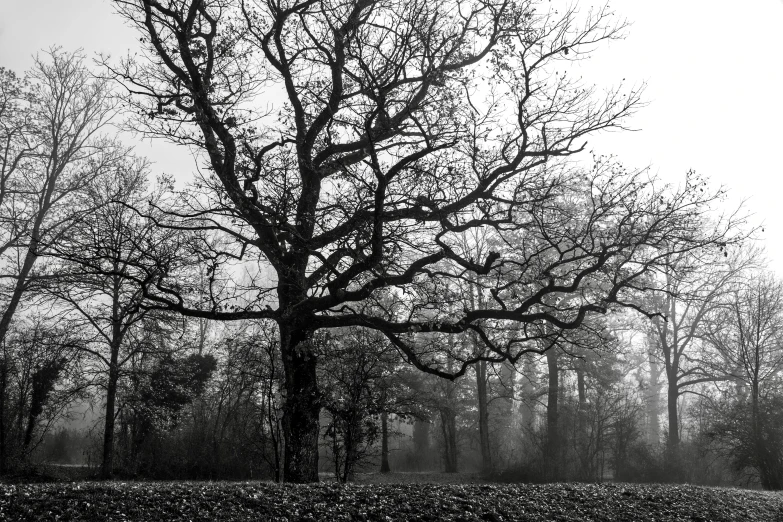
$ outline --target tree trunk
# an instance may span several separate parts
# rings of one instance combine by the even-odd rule
[[[587,406],[586,401],[586,391],[585,372],[583,364],[583,361],[576,361],[575,372],[577,376],[578,405],[577,418],[577,428],[579,437],[584,437],[586,434],[586,410]]]
[[[0,474],[4,474],[7,468],[6,437],[5,414],[7,382],[7,361],[4,354],[2,361],[0,361]],[[0,344],[3,344],[1,340]]]
[[[303,328],[301,323],[280,324],[281,351],[285,376],[285,387],[286,395],[283,407],[284,465],[284,481],[294,483],[303,483],[318,482],[318,452],[319,418],[321,407],[321,399],[317,382],[316,367],[317,361],[309,342],[309,331]]]
[[[428,421],[416,418],[414,422],[413,431],[413,439],[416,471],[426,471],[431,466],[430,453],[430,424]]]
[[[668,434],[666,452],[666,465],[670,479],[679,482],[682,478],[682,470],[679,456],[680,452],[679,422],[678,413],[678,402],[679,391],[676,380],[670,378],[667,391],[668,429]]]
[[[361,436],[360,430],[361,430],[360,424],[357,419],[358,416],[354,409],[349,415],[347,422],[347,428],[344,437],[344,450],[345,454],[344,471],[342,479],[343,484],[352,481],[355,479],[355,467],[359,457],[358,449]]]
[[[668,446],[670,450],[676,449],[679,445],[680,440],[679,435],[678,405],[677,404],[679,392],[676,382],[669,381],[667,399],[668,423]]]
[[[502,442],[508,442],[508,440],[513,421],[513,405],[515,389],[515,368],[513,364],[507,361],[502,364],[500,374],[501,394],[499,412],[499,419],[502,432],[500,436]]]
[[[558,356],[557,347],[552,347],[546,351],[546,356],[549,374],[548,379],[547,424],[547,435],[545,453],[545,463],[548,471],[547,475],[549,480],[558,480],[560,477],[559,461],[560,457],[560,441],[558,407],[559,385]]]
[[[452,407],[445,407],[440,409],[442,431],[444,438],[444,471],[447,473],[458,473],[457,452],[456,421],[456,414]]]
[[[101,471],[101,479],[107,479],[111,478],[113,471],[114,447],[114,437],[117,383],[119,375],[118,367],[118,358],[119,346],[112,346],[112,352],[107,387],[103,449],[103,457]]]
[[[751,423],[753,442],[754,457],[759,474],[761,485],[766,490],[778,491],[783,489],[783,476],[781,476],[778,449],[765,438],[765,418],[761,411],[758,376],[757,370],[751,385],[752,400]]]
[[[478,407],[478,418],[480,441],[480,446],[482,458],[482,467],[484,472],[488,472],[492,469],[490,440],[489,435],[489,419],[488,402],[487,379],[487,365],[486,361],[479,361],[476,366],[477,393]]]
[[[530,430],[534,427],[536,414],[533,407],[535,388],[533,382],[537,380],[536,369],[532,357],[528,356],[524,359],[523,370],[523,374],[521,390],[521,401],[519,406],[520,422],[523,430]]]
[[[276,483],[281,482],[282,476],[282,471],[280,449],[279,445],[280,441],[279,424],[273,404],[273,385],[272,376],[270,376],[269,385],[267,391],[267,410],[266,415],[268,428],[273,451],[274,465],[274,479]]]
[[[38,236],[40,223],[36,222],[36,227],[33,232],[33,238],[31,241],[19,274],[9,301],[0,319],[0,344],[4,343],[5,338],[11,325],[12,319],[17,309],[23,295],[27,287],[29,275],[37,259]]]
[[[380,473],[389,473],[390,471],[389,461],[388,434],[388,413],[384,410],[381,415],[381,464]]]
[[[659,416],[660,410],[660,399],[661,387],[660,377],[661,371],[658,362],[654,357],[651,350],[649,356],[650,376],[650,385],[648,395],[646,402],[648,423],[647,438],[648,443],[652,444],[656,444],[660,443],[660,420]]]

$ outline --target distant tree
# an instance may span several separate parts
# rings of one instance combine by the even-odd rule
[[[603,7],[580,18],[573,7],[560,14],[543,2],[447,1],[378,2],[371,0],[341,4],[319,1],[269,3],[250,0],[114,0],[119,12],[140,31],[145,59],[128,59],[110,69],[127,89],[127,101],[140,131],[197,149],[207,168],[172,212],[182,229],[204,228],[224,239],[218,248],[194,253],[191,263],[205,262],[217,269],[207,302],[177,283],[177,267],[161,263],[145,293],[158,307],[216,320],[269,319],[277,323],[285,383],[285,481],[317,482],[319,414],[322,405],[313,337],[318,330],[356,326],[378,330],[418,369],[448,378],[460,376],[478,362],[517,361],[526,351],[525,328],[545,321],[557,330],[578,328],[586,316],[625,302],[638,277],[676,253],[656,250],[667,238],[679,237],[684,252],[723,239],[725,228],[701,232],[699,217],[714,198],[692,179],[677,192],[662,188],[645,173],[631,173],[608,162],[599,162],[593,171],[573,172],[565,159],[585,149],[585,138],[600,130],[621,128],[640,103],[640,89],[610,89],[604,97],[564,73],[570,61],[583,58],[600,42],[620,38],[624,27]],[[515,278],[495,278],[494,297],[474,307],[443,303],[439,296],[448,279],[480,274],[490,278],[513,268]],[[506,239],[511,235],[528,238],[477,260],[459,248],[458,239],[464,231],[487,227]],[[462,352],[462,343],[439,342],[440,355],[412,341],[418,331],[442,337],[476,334],[487,349],[477,353]],[[247,285],[225,285],[239,262],[263,265],[266,275]],[[495,343],[493,329],[515,330],[521,322],[520,337]],[[462,270],[456,275],[441,273],[437,264],[447,260]],[[547,296],[572,296],[564,308],[547,301]]]
[[[59,242],[49,245],[50,255],[59,259],[60,277],[45,287],[46,292],[56,300],[57,306],[66,306],[90,340],[81,349],[93,361],[93,369],[97,374],[96,384],[105,391],[105,416],[103,454],[101,473],[103,478],[109,478],[113,473],[114,441],[118,386],[128,363],[139,352],[161,352],[166,330],[164,315],[144,307],[144,296],[141,287],[133,282],[133,278],[146,273],[143,263],[150,251],[167,252],[168,256],[177,249],[176,242],[167,241],[167,235],[161,233],[152,218],[139,215],[134,209],[144,204],[153,204],[159,196],[146,191],[146,163],[133,157],[94,183],[89,194],[93,211],[81,218]]]
[[[54,318],[29,317],[15,322],[1,346],[0,359],[0,470],[5,471],[13,465],[28,464],[31,453],[57,420],[62,419],[72,400],[83,397],[84,381],[81,377],[81,356],[79,349],[83,341],[68,322]]]
[[[724,306],[725,299],[741,276],[743,271],[755,263],[754,255],[743,255],[725,258],[726,252],[714,250],[697,254],[691,253],[671,256],[663,268],[660,285],[663,293],[657,294],[648,308],[660,314],[652,317],[650,325],[655,346],[653,358],[662,363],[666,380],[667,393],[666,397],[668,426],[667,452],[669,462],[675,469],[680,465],[679,450],[681,425],[678,402],[693,386],[726,378],[725,372],[712,363],[710,356],[706,356],[704,340],[713,325],[715,316]]]
[[[762,486],[766,489],[783,490],[783,417],[779,412],[783,399],[780,376],[783,365],[783,285],[770,274],[756,274],[731,291],[727,301],[716,319],[717,328],[710,333],[710,341],[717,348],[734,383],[738,385],[740,393],[731,403],[719,425],[718,431],[729,436],[734,452],[734,461],[739,469],[751,468],[756,470]]]
[[[324,428],[325,437],[334,465],[335,476],[339,482],[353,481],[357,467],[369,457],[376,455],[375,445],[381,435],[378,419],[385,410],[387,396],[381,380],[391,377],[395,369],[397,358],[395,350],[384,337],[369,329],[346,329],[329,332],[335,335],[324,336],[319,343],[331,356],[321,360],[319,380],[322,386],[324,412],[328,419]]]
[[[136,356],[139,360],[129,372],[126,386],[120,392],[124,406],[119,417],[125,456],[123,471],[154,475],[161,470],[155,461],[155,450],[147,451],[149,441],[157,436],[162,439],[170,432],[182,427],[185,408],[203,395],[217,367],[217,359],[213,354],[184,353],[180,350],[161,350],[162,353],[141,353]]]

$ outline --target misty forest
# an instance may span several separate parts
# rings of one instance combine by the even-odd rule
[[[96,56],[55,46],[41,51],[28,71],[0,70],[0,474],[8,480],[237,481],[315,483],[426,481],[506,483],[667,483],[783,491],[783,284],[766,265],[760,219],[702,172],[665,173],[620,163],[613,151],[592,149],[592,136],[631,129],[635,112],[646,103],[643,82],[593,86],[572,72],[573,65],[632,29],[610,8],[557,8],[551,2],[519,0],[112,0],[116,15],[137,32],[137,47],[124,56]],[[141,138],[171,144],[189,153],[188,178],[173,178],[133,150]]]

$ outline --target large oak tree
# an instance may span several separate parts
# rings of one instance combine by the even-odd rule
[[[625,303],[641,276],[670,255],[657,248],[666,237],[681,238],[682,250],[702,247],[721,237],[721,230],[699,231],[710,197],[693,178],[670,191],[642,172],[630,172],[603,158],[581,171],[568,158],[584,149],[587,136],[600,130],[621,128],[640,103],[640,89],[620,87],[601,92],[567,75],[570,61],[584,58],[599,42],[620,37],[624,28],[605,7],[581,15],[572,9],[559,13],[546,2],[507,0],[358,0],[114,0],[118,11],[140,32],[143,53],[108,67],[125,87],[138,129],[192,148],[203,163],[197,178],[169,210],[164,226],[197,231],[199,241],[181,263],[160,263],[141,281],[151,305],[216,320],[271,319],[277,323],[285,380],[285,481],[317,481],[319,402],[313,335],[318,329],[357,326],[381,331],[411,365],[453,379],[478,361],[513,361],[536,347],[526,341],[544,320],[555,330],[578,328],[586,316]],[[464,231],[489,228],[503,247],[477,260],[459,246]],[[475,282],[477,273],[487,288],[487,299],[468,303],[449,290],[455,281]],[[475,353],[449,350],[448,335],[475,335],[483,346]],[[208,267],[209,289],[206,293],[179,271],[198,262]]]

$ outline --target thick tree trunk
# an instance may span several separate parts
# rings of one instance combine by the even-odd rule
[[[547,364],[549,373],[548,380],[547,421],[547,435],[545,451],[545,462],[548,472],[548,480],[558,480],[560,477],[560,441],[558,408],[559,386],[558,354],[555,346],[546,351]]]
[[[284,466],[284,482],[303,483],[318,482],[318,452],[319,418],[321,407],[321,397],[318,387],[316,369],[317,360],[309,341],[309,331],[303,328],[303,323],[280,324],[281,351],[285,376],[285,401],[283,406]]]
[[[492,469],[491,448],[490,444],[489,429],[488,395],[487,384],[487,365],[486,361],[480,361],[476,366],[477,393],[478,407],[478,418],[480,441],[480,447],[482,458],[482,467],[484,472],[488,472]]]
[[[390,472],[389,460],[388,435],[388,414],[385,410],[381,415],[381,462],[380,473],[386,473]]]
[[[358,450],[361,436],[360,430],[361,430],[357,417],[358,415],[354,412],[349,416],[347,428],[344,438],[344,444],[345,458],[342,482],[346,483],[354,480],[355,476],[355,468],[359,458],[359,454]]]
[[[447,473],[458,473],[457,450],[456,421],[456,412],[450,407],[445,407],[440,409],[442,431],[444,438],[444,471]]]
[[[415,419],[413,429],[413,440],[416,470],[419,471],[426,471],[431,466],[430,455],[430,422],[420,419]]]

